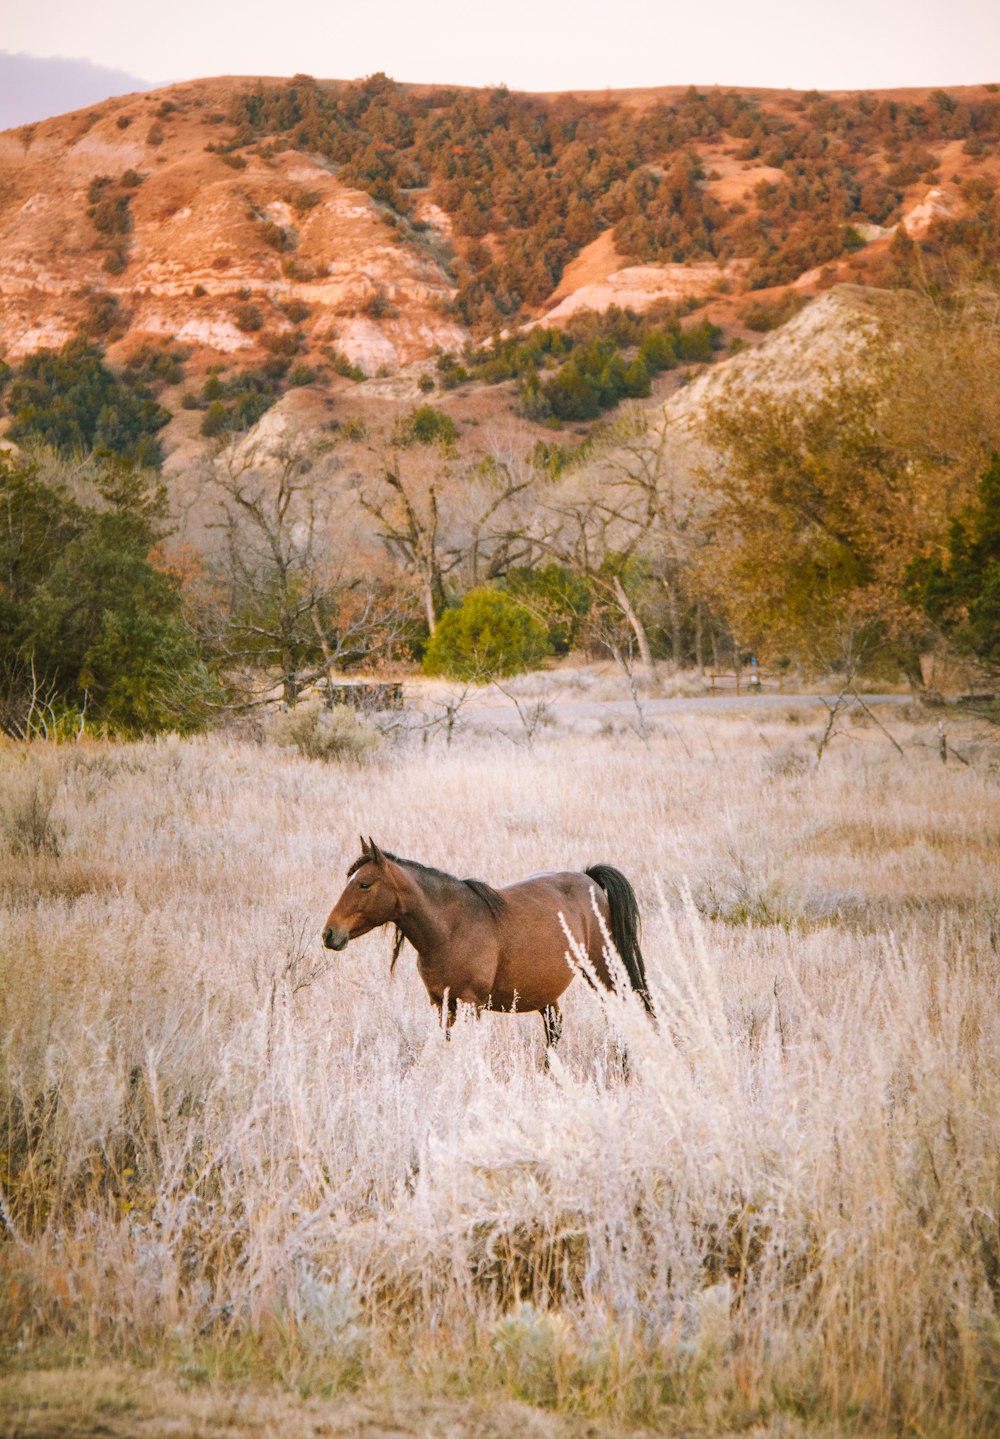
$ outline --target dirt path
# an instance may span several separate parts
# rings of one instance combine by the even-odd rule
[[[54,1370],[36,1369],[0,1375],[0,1439],[694,1439],[737,1439],[707,1420],[693,1425],[680,1420],[642,1429],[627,1428],[608,1420],[569,1416],[497,1396],[459,1399],[430,1398],[413,1388],[307,1398],[277,1385],[185,1381],[172,1374],[108,1364]],[[740,1439],[808,1439],[809,1432],[795,1417],[780,1415],[767,1424],[740,1430]],[[842,1439],[840,1432],[826,1428],[821,1439]]]
[[[278,1387],[207,1383],[185,1383],[174,1377],[117,1366],[0,1375],[0,1437],[7,1439],[171,1439],[337,1439],[514,1439],[619,1439],[623,1430],[600,1422],[568,1419],[506,1399],[493,1405],[471,1399],[453,1400],[429,1399],[410,1392],[391,1392],[374,1395],[303,1398]]]
[[[572,729],[597,728],[609,722],[638,723],[640,711],[647,724],[663,721],[669,723],[673,717],[686,714],[744,713],[751,717],[795,710],[824,709],[837,698],[815,694],[787,694],[774,691],[765,691],[759,694],[750,693],[640,699],[638,707],[631,699],[569,700],[556,696],[544,704],[551,722]],[[476,728],[506,727],[520,723],[515,705],[510,699],[498,704],[491,694],[486,702],[479,703],[477,698],[461,709],[460,718],[463,724]],[[864,705],[899,707],[912,702],[909,694],[864,695]],[[529,714],[535,701],[518,697],[523,709]],[[858,702],[850,699],[847,707]]]

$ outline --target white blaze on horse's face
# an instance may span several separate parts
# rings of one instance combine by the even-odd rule
[[[389,879],[382,856],[368,858],[349,878],[347,885],[330,914],[324,927],[323,936],[325,947],[338,951],[343,949],[348,942],[389,921],[395,910],[395,894]]]

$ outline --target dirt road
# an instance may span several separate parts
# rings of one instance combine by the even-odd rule
[[[652,1431],[628,1430],[604,1421],[568,1417],[506,1399],[433,1399],[405,1390],[367,1395],[301,1396],[284,1388],[188,1381],[173,1376],[115,1366],[0,1374],[0,1439],[171,1439],[522,1439],[623,1439],[650,1439]]]

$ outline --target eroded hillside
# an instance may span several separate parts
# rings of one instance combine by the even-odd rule
[[[369,374],[398,367],[499,326],[617,303],[641,309],[662,298],[718,301],[791,283],[810,290],[844,279],[882,278],[885,251],[900,219],[916,237],[935,230],[938,243],[995,244],[1000,105],[993,88],[875,95],[657,91],[582,98],[403,87],[378,76],[351,86],[298,77],[290,83],[220,78],[127,97],[0,136],[0,318],[9,359],[65,341],[85,318],[87,299],[100,292],[119,301],[114,333],[166,336],[228,356],[251,358],[273,332],[299,329],[302,349],[319,359],[330,346]]]
[[[176,470],[222,435],[250,430],[273,405],[310,426],[413,404],[434,391],[458,422],[482,423],[515,408],[528,423],[571,425],[591,419],[624,396],[666,398],[677,381],[646,362],[650,327],[661,326],[683,364],[678,319],[713,326],[711,344],[686,356],[704,362],[732,340],[751,341],[791,319],[805,301],[846,282],[856,288],[946,282],[970,263],[990,265],[1000,253],[1000,102],[996,87],[865,94],[667,90],[569,96],[403,86],[380,76],[349,84],[298,77],[290,81],[221,78],[130,96],[0,135],[0,339],[8,366],[82,338],[118,369],[130,366],[170,415],[159,446]],[[8,388],[2,426],[64,449],[81,441],[47,424],[19,425],[18,410],[45,405],[45,393]],[[532,328],[564,337],[481,365],[469,347]],[[594,312],[646,317],[632,339],[582,332]],[[551,390],[555,372],[587,393],[581,398]]]
[[[398,246],[371,196],[345,184],[317,159],[291,150],[267,158],[209,155],[204,148],[239,82],[199,82],[167,92],[115,99],[100,107],[0,136],[0,316],[9,360],[66,342],[86,320],[95,294],[118,302],[108,333],[165,337],[243,361],[260,353],[267,337],[299,327],[306,350],[335,344],[347,359],[373,373],[382,365],[394,369],[436,348],[462,344],[466,332],[446,313],[453,287],[430,247]]]

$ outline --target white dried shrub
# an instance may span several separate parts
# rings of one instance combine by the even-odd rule
[[[61,832],[52,815],[59,787],[60,776],[56,755],[45,753],[42,746],[12,745],[0,749],[0,847],[13,854],[25,853],[59,855]]]
[[[265,731],[269,741],[281,747],[291,747],[306,758],[332,762],[364,763],[374,758],[382,743],[382,734],[371,722],[347,706],[341,705],[325,708],[314,706],[298,705],[293,709],[272,718]]]

